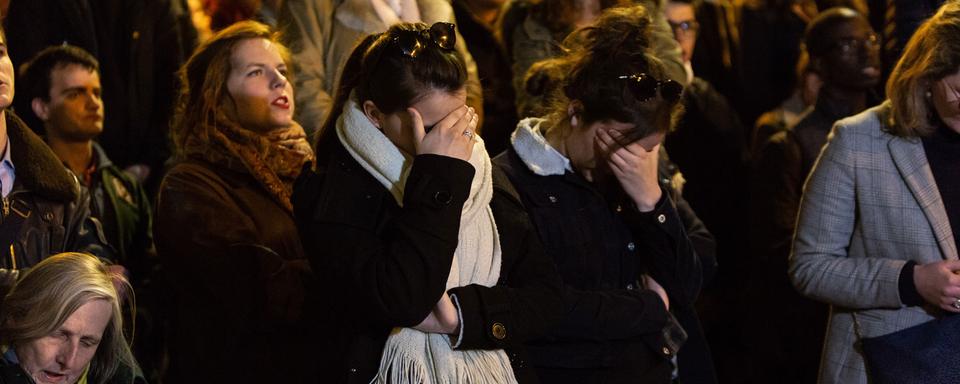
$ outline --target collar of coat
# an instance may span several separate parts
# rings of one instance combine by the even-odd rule
[[[541,176],[562,175],[568,171],[573,171],[569,159],[556,150],[548,143],[541,130],[541,125],[547,120],[540,118],[526,118],[519,122],[516,129],[511,136],[511,144],[523,163],[534,173]]]
[[[11,159],[16,168],[16,179],[15,184],[26,190],[52,200],[67,202],[76,200],[79,193],[79,184],[75,177],[70,174],[50,148],[18,117],[8,108],[5,112],[7,132],[10,141]]]

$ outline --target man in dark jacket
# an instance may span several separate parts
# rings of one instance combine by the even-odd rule
[[[739,216],[746,208],[746,195],[741,191],[746,182],[746,168],[744,162],[745,131],[737,113],[726,97],[718,92],[711,83],[695,74],[691,62],[697,47],[700,25],[698,19],[699,11],[696,2],[689,0],[670,0],[663,6],[664,15],[673,30],[674,37],[681,47],[689,84],[683,92],[684,115],[674,130],[668,134],[665,143],[671,158],[683,172],[686,182],[683,189],[683,196],[689,203],[717,239],[717,258],[723,261],[724,271],[713,286],[701,292],[702,310],[700,314],[709,337],[720,341],[717,346],[722,351],[735,351],[740,345],[730,328],[738,323],[730,306],[737,302],[736,287],[746,274],[743,264],[743,234],[746,230],[744,222]],[[698,362],[687,365],[689,371],[684,381],[684,366],[681,362],[681,377],[683,382],[709,383],[717,381],[708,347],[705,342],[698,345],[690,342],[681,352],[680,357]],[[743,364],[738,360],[742,354],[716,353],[720,367]]]
[[[171,114],[176,89],[175,73],[192,49],[183,36],[192,32],[183,27],[182,19],[190,17],[182,0],[78,0],[72,1],[37,0],[12,2],[3,23],[8,31],[13,62],[19,65],[46,47],[66,43],[83,48],[99,60],[103,77],[103,102],[109,112],[104,121],[105,131],[99,141],[119,166],[124,168],[137,164],[146,165],[151,176],[150,181],[159,181],[164,163],[169,155],[167,136],[168,119]],[[29,110],[31,101],[23,99],[16,104],[16,111]],[[26,121],[34,129],[40,128],[39,121]]]
[[[89,195],[81,189],[76,177],[69,173],[49,148],[19,118],[6,108],[12,103],[14,95],[14,74],[12,61],[3,48],[0,52],[0,148],[0,191],[2,195],[2,208],[0,214],[0,290],[9,289],[19,274],[19,270],[30,267],[52,254],[68,251],[87,252],[108,260],[113,260],[113,255],[103,236],[99,223],[89,215]],[[4,48],[7,39],[0,33]]]
[[[786,275],[787,265],[804,183],[820,152],[835,121],[861,112],[877,100],[871,98],[871,92],[880,80],[880,42],[864,16],[849,8],[833,8],[821,14],[808,25],[805,41],[811,64],[822,77],[823,83],[816,104],[803,115],[796,125],[773,135],[760,148],[751,187],[750,240],[753,268],[752,310],[757,314],[746,318],[759,319],[751,328],[753,335],[762,335],[765,339],[754,342],[754,352],[760,376],[755,378],[759,383],[768,381],[805,383],[815,381],[826,327],[827,307],[802,297],[795,292]]]
[[[134,281],[140,280],[147,271],[148,255],[154,255],[150,228],[151,208],[145,192],[140,184],[113,164],[102,147],[93,141],[103,130],[104,111],[99,74],[99,64],[94,57],[82,49],[74,46],[62,45],[45,49],[21,67],[20,76],[26,83],[25,97],[31,101],[32,112],[42,121],[47,143],[60,160],[72,171],[89,190],[92,196],[91,213],[101,222],[108,242],[116,248],[119,262],[132,271]]]
[[[138,303],[136,336],[147,342],[136,343],[137,353],[147,372],[151,372],[155,358],[161,354],[156,349],[163,345],[161,332],[151,332],[160,321],[153,316],[157,298],[151,278],[157,264],[151,233],[151,206],[143,187],[137,181],[114,165],[100,146],[93,141],[103,131],[104,107],[100,95],[99,63],[92,55],[78,47],[67,45],[46,48],[21,67],[20,75],[23,80],[25,92],[20,97],[30,100],[31,111],[43,124],[47,143],[60,160],[72,171],[91,194],[91,215],[101,221],[107,241],[117,250],[118,262],[130,271],[130,281],[137,293]]]

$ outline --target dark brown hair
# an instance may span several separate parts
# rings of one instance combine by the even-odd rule
[[[930,91],[933,83],[960,70],[960,1],[952,0],[944,4],[936,14],[921,25],[906,45],[902,56],[893,70],[886,85],[886,91],[892,107],[886,125],[889,132],[894,135],[904,137],[926,136],[935,129],[936,114],[927,95]]]
[[[332,108],[319,133],[315,147],[315,154],[325,153],[335,137],[335,126],[350,96],[354,94],[358,104],[368,100],[373,102],[382,113],[389,114],[404,110],[428,95],[432,89],[450,93],[463,89],[467,78],[466,66],[460,54],[455,50],[445,50],[432,43],[426,44],[426,48],[415,57],[409,57],[403,54],[396,42],[396,36],[407,31],[427,31],[431,27],[423,23],[397,23],[383,33],[368,35],[354,48],[343,69]],[[318,156],[318,163],[327,160],[322,156]]]
[[[28,61],[20,66],[19,71],[20,78],[26,85],[25,97],[29,100],[39,98],[45,101],[49,101],[52,82],[51,76],[54,69],[73,64],[78,65],[92,72],[100,71],[98,61],[90,53],[79,47],[65,44],[45,48],[39,52]]]
[[[624,92],[630,80],[619,78],[643,73],[661,81],[667,80],[663,63],[649,52],[649,32],[651,21],[647,10],[640,6],[607,9],[593,25],[576,31],[563,42],[569,49],[566,55],[549,65],[557,66],[567,74],[549,99],[553,106],[551,115],[557,118],[567,116],[570,103],[580,106],[574,113],[579,114],[582,124],[587,125],[599,121],[612,120],[635,125],[634,129],[626,137],[629,141],[637,140],[657,132],[666,132],[672,129],[682,112],[682,102],[665,100],[659,91],[653,99],[641,100],[631,92]]]

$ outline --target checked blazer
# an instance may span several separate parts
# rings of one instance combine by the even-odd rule
[[[948,259],[957,259],[957,248],[940,194],[937,188],[920,139],[899,137],[888,133],[883,124],[891,109],[888,102],[836,123],[805,185],[789,266],[789,273],[794,286],[805,296],[830,304],[831,310],[819,376],[819,383],[869,383],[858,342],[859,338],[883,335],[928,321],[941,313],[939,309],[928,307],[906,307],[900,299],[898,283],[901,270],[909,259],[922,264]]]

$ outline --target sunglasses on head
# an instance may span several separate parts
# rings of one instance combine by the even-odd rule
[[[428,29],[418,30],[419,31],[407,30],[401,31],[394,37],[394,41],[400,49],[401,53],[410,58],[415,58],[427,48],[428,44],[432,43],[444,50],[453,50],[456,42],[455,27],[454,23],[441,22],[437,22]]]
[[[678,101],[683,90],[683,86],[679,83],[671,79],[662,81],[644,73],[618,76],[618,79],[627,80],[627,86],[632,92],[635,98],[641,102],[647,101],[655,97],[659,88],[661,98],[668,102],[673,103]]]

